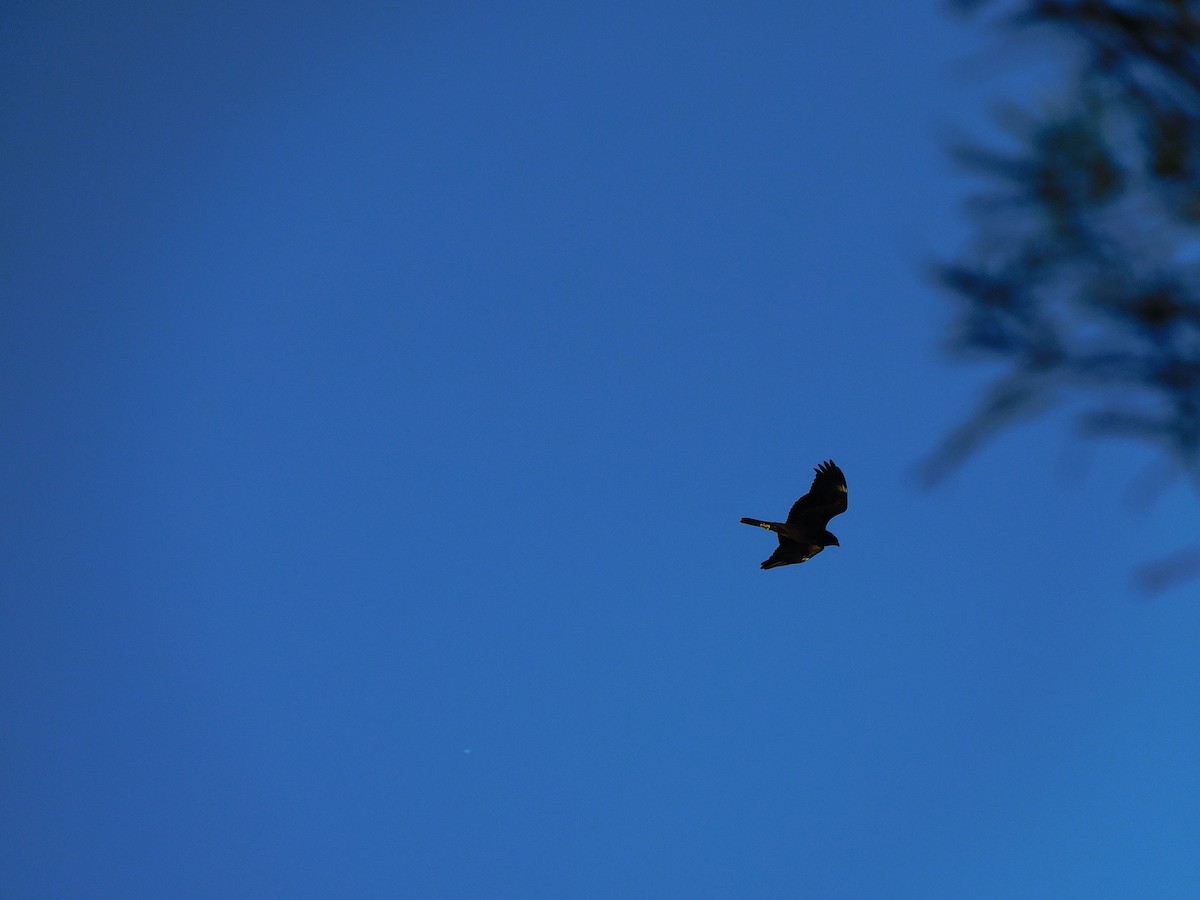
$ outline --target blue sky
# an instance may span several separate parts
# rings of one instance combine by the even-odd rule
[[[969,410],[988,374],[940,356],[952,306],[926,280],[927,265],[970,241],[960,205],[971,183],[947,165],[940,140],[955,127],[980,123],[996,93],[991,37],[932,4],[874,3],[10,4],[0,21],[3,73],[3,453],[6,526],[1,547],[0,694],[4,718],[0,869],[11,896],[168,897],[1187,897],[1200,877],[1200,610],[1195,583],[1145,603],[1127,587],[1134,565],[1194,541],[1195,496],[1178,487],[1147,512],[1127,500],[1129,481],[1151,458],[1136,447],[1082,444],[1055,418],[1006,433],[936,490],[919,489],[913,467]],[[851,509],[830,526],[842,542],[806,565],[760,572],[772,540],[737,519],[780,517],[830,456],[847,472]]]

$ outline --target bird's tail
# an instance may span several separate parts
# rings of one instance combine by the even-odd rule
[[[740,521],[744,524],[763,528],[772,531],[776,531],[778,527],[779,523],[768,522],[751,518],[742,517]]]

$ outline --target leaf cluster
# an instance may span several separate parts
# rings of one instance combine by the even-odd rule
[[[1059,404],[1071,404],[1084,435],[1132,438],[1157,448],[1175,473],[1188,475],[1200,487],[1200,0],[1026,0],[1004,4],[982,0],[958,0],[954,5],[969,12],[991,7],[1000,25],[1018,36],[1051,35],[1076,63],[1035,112],[1008,107],[998,115],[1011,145],[1000,148],[972,143],[951,148],[956,160],[984,176],[988,187],[970,201],[974,241],[957,259],[936,266],[935,278],[956,299],[957,313],[949,342],[953,353],[998,364],[1000,370],[974,414],[950,434],[924,466],[927,481],[940,479],[996,431]],[[1153,591],[1200,574],[1199,547],[1142,569],[1142,583]]]
[[[1163,0],[1118,3],[1111,0],[1042,0],[1021,4],[1001,19],[1008,29],[1048,29],[1084,51],[1070,84],[1036,113],[1009,109],[1000,117],[1015,146],[1005,150],[966,144],[952,149],[958,161],[987,176],[989,187],[970,203],[976,233],[972,246],[957,259],[937,266],[935,277],[957,299],[958,311],[949,346],[955,353],[999,361],[1003,369],[976,413],[946,440],[927,468],[930,478],[939,478],[998,428],[1066,399],[1087,398],[1080,424],[1088,435],[1121,435],[1152,442],[1193,475],[1200,473],[1200,10],[1195,2]]]

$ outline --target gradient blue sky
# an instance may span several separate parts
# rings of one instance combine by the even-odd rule
[[[0,16],[3,365],[0,882],[9,897],[817,898],[1193,897],[1200,877],[1200,591],[1194,583],[1145,603],[1127,588],[1135,564],[1195,540],[1196,498],[1178,487],[1149,512],[1127,502],[1129,478],[1151,459],[1137,448],[1079,443],[1054,419],[1008,432],[935,491],[918,489],[912,467],[970,408],[988,372],[949,364],[938,353],[952,309],[923,273],[970,238],[960,204],[970,183],[946,164],[939,140],[954,126],[981,122],[996,91],[987,32],[947,17],[936,2],[218,3],[14,3]],[[828,456],[847,472],[851,510],[831,525],[843,544],[803,566],[760,572],[772,539],[737,518],[781,516]]]

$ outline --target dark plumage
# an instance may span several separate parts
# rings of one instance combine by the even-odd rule
[[[742,523],[767,529],[778,534],[779,546],[771,556],[760,565],[762,569],[804,562],[830,545],[840,546],[838,538],[825,529],[831,518],[847,510],[848,504],[848,490],[845,478],[840,468],[830,460],[824,462],[814,470],[816,474],[808,493],[794,503],[785,523],[771,522],[748,518],[741,518]]]

